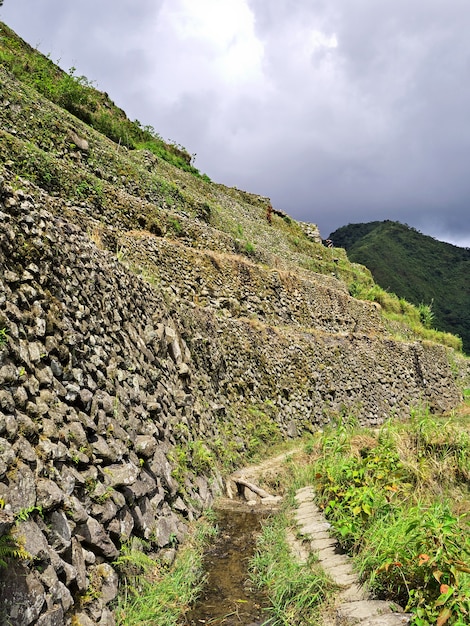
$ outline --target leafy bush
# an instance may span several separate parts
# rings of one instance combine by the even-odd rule
[[[418,310],[421,322],[424,327],[431,330],[433,324],[434,318],[434,314],[432,310],[432,305],[426,305],[421,302],[418,306]]]
[[[445,496],[445,490],[454,493],[468,481],[470,466],[470,438],[464,429],[455,424],[432,418],[426,413],[417,412],[408,425],[398,424],[384,426],[378,436],[344,425],[321,435],[315,454],[319,456],[312,467],[319,501],[341,544],[354,554],[364,577],[369,579],[373,590],[383,597],[402,602],[413,613],[414,626],[429,626],[433,624],[468,624],[470,616],[470,524],[466,515],[456,512],[454,500]]]

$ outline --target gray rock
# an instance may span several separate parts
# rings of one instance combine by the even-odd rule
[[[135,449],[138,455],[147,458],[151,457],[155,451],[157,447],[158,443],[154,437],[146,435],[138,435],[135,440]]]
[[[58,575],[62,578],[65,576],[65,582],[68,587],[71,583],[76,577],[76,571],[74,567],[62,559],[56,551],[52,549],[49,550],[50,559],[51,563],[55,570]]]
[[[15,401],[12,394],[6,390],[0,390],[0,409],[5,413],[12,413],[15,409]]]
[[[115,619],[113,614],[109,609],[105,608],[104,608],[102,612],[101,618],[99,622],[99,626],[116,626],[116,624]]]
[[[10,466],[16,459],[16,454],[14,449],[12,445],[6,439],[0,438],[0,457],[7,466]]]
[[[119,552],[107,534],[103,526],[98,521],[91,517],[89,517],[85,523],[77,526],[75,530],[76,537],[81,541],[86,543],[93,551],[106,557],[106,558],[113,559],[117,557]]]
[[[92,621],[90,617],[85,613],[84,612],[80,612],[72,615],[74,626],[96,626],[96,623]]]
[[[108,528],[109,532],[111,533],[121,541],[127,541],[131,536],[135,525],[134,518],[129,508],[126,506],[120,510],[115,518],[109,523]]]
[[[103,474],[107,484],[115,488],[119,487],[132,485],[137,479],[141,469],[132,463],[126,463],[124,464],[120,464],[110,465],[103,469]]]
[[[28,626],[37,620],[45,603],[45,590],[38,578],[35,572],[28,572],[23,564],[19,564],[8,568],[8,574],[5,575],[6,570],[0,570],[0,601],[7,623],[15,624],[15,626]]]
[[[50,562],[49,549],[48,543],[45,536],[39,527],[34,521],[30,519],[19,523],[18,532],[20,536],[24,538],[24,547],[34,561]]]
[[[72,539],[72,565],[76,571],[76,576],[75,581],[79,592],[82,592],[86,590],[88,584],[85,557],[81,546],[77,539],[74,536]]]
[[[93,452],[97,457],[113,462],[117,460],[116,452],[112,449],[104,437],[98,434],[96,441],[92,441],[92,446]]]
[[[40,580],[44,584],[46,588],[50,588],[57,584],[58,578],[56,571],[52,565],[48,565],[39,575]]]
[[[99,590],[100,598],[104,605],[112,601],[116,597],[118,590],[118,576],[112,567],[106,563],[101,563],[90,568],[90,576],[95,581],[94,583]]]
[[[176,535],[177,531],[177,524],[175,520],[169,517],[160,517],[157,522],[157,529],[156,533],[157,539],[157,545],[162,548],[169,545],[171,536]]]
[[[71,544],[71,530],[66,516],[63,510],[54,511],[49,515],[48,533],[50,545],[60,554],[69,548]]]
[[[53,480],[39,478],[36,483],[37,497],[37,506],[42,508],[45,511],[58,507],[63,502],[64,494]]]
[[[66,513],[67,517],[77,524],[85,523],[89,516],[89,515],[84,507],[80,501],[77,497],[73,495],[69,495],[64,497],[64,509]]]
[[[64,611],[62,607],[56,607],[49,610],[45,613],[40,616],[35,626],[64,626],[65,621],[64,618]]]
[[[60,603],[65,613],[73,606],[73,598],[69,590],[62,582],[58,580],[56,584],[49,591],[50,594],[54,603]]]
[[[21,436],[17,438],[17,439],[14,445],[14,449],[19,458],[28,463],[37,463],[37,457],[34,449],[27,439]]]
[[[145,471],[141,471],[139,478],[131,485],[122,489],[128,503],[131,503],[144,496],[152,496],[155,492],[157,488],[157,482]]]
[[[8,486],[0,482],[0,495],[13,513],[17,513],[25,509],[30,509],[36,505],[36,487],[34,475],[29,466],[18,460],[15,470],[10,474]]]
[[[175,495],[178,488],[178,484],[172,475],[172,468],[166,457],[164,450],[165,446],[159,445],[152,458],[149,464],[150,470],[155,477],[160,477],[167,488],[171,496]]]
[[[15,522],[15,518],[10,512],[0,509],[0,537],[9,532],[13,526]]]

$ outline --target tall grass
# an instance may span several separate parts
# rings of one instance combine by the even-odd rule
[[[142,553],[142,545],[125,549],[115,564],[121,575],[120,591],[115,609],[117,626],[176,626],[181,623],[182,616],[186,613],[201,591],[205,581],[203,566],[203,556],[204,546],[217,531],[209,514],[204,520],[200,520],[194,528],[187,541],[178,551],[174,564],[170,567]]]
[[[264,525],[262,533],[257,542],[257,551],[251,562],[251,579],[260,588],[265,589],[270,605],[267,616],[269,626],[312,626],[319,623],[319,614],[322,604],[329,596],[334,586],[317,563],[313,556],[304,564],[299,564],[295,559],[288,544],[286,537],[286,531],[292,525],[287,514],[279,514]]]

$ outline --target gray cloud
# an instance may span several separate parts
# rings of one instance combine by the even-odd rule
[[[32,45],[37,45],[67,69],[72,66],[98,83],[131,117],[153,126],[163,136],[182,144],[197,155],[196,165],[214,180],[272,197],[274,205],[298,218],[318,223],[324,236],[344,223],[395,218],[434,236],[470,247],[469,197],[470,126],[467,120],[470,107],[470,6],[466,0],[416,0],[412,3],[402,0],[348,2],[336,0],[200,0],[196,11],[191,0],[141,0],[131,3],[121,0],[85,0],[79,4],[53,0],[5,0],[0,17]]]

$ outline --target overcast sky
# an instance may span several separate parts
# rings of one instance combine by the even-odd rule
[[[196,166],[215,181],[271,197],[274,206],[300,219],[318,224],[323,237],[344,224],[389,219],[401,221],[439,239],[470,247],[470,2],[466,0],[85,0],[5,0],[0,19],[66,69],[73,67],[93,81],[133,118],[153,126],[163,138],[173,140],[197,155]]]

